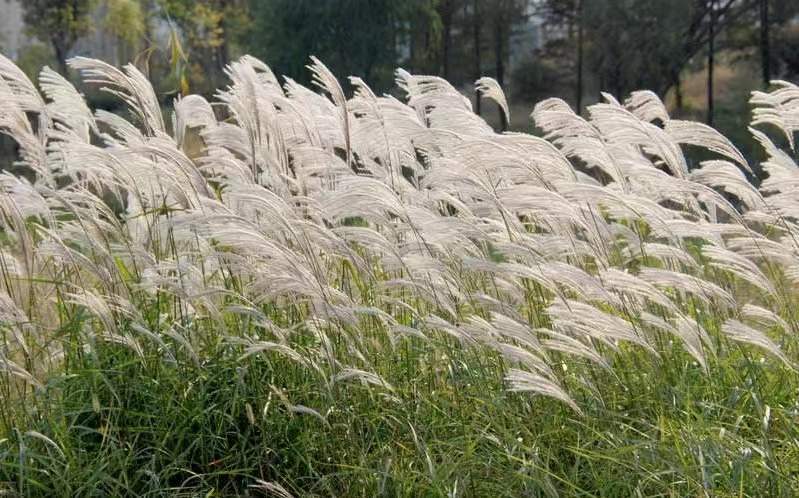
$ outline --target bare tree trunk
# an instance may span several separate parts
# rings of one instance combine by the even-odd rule
[[[495,62],[496,80],[500,87],[504,89],[505,61],[504,62],[505,52],[505,40],[506,28],[504,16],[500,13],[496,14],[494,29],[494,48]],[[510,124],[505,113],[500,110],[500,128],[502,132],[508,131]]]
[[[420,63],[420,67],[422,67],[423,72],[429,72],[430,70],[428,67],[431,62],[429,55],[431,52],[431,46],[432,42],[431,35],[430,31],[424,23],[424,20],[420,18],[420,25],[423,26],[423,33],[424,47]],[[435,62],[433,59],[433,65]]]
[[[473,5],[474,9],[472,23],[473,37],[474,79],[477,80],[482,76],[481,63],[481,25],[480,6],[481,0],[473,0]],[[479,91],[475,91],[475,111],[479,116],[481,113],[481,96]]]
[[[582,16],[583,6],[583,0],[578,0],[577,9],[577,45],[576,78],[576,110],[577,114],[581,114],[582,107],[583,89],[583,20]]]
[[[613,62],[612,77],[612,81],[610,84],[613,94],[616,98],[621,99],[623,94],[625,90],[625,86],[623,86],[622,77],[621,61],[617,57]]]
[[[768,87],[771,80],[770,53],[770,41],[769,10],[769,0],[760,0],[760,46],[761,54],[762,76],[764,87]]]
[[[229,29],[224,20],[222,20],[219,26],[222,30],[223,34],[221,43],[217,49],[217,60],[218,68],[217,66],[218,75],[224,74],[224,71],[230,61],[230,45],[228,29]]]
[[[710,4],[709,15],[708,35],[707,88],[707,117],[706,121],[708,125],[713,126],[714,102],[713,94],[714,84],[713,79],[714,73],[715,38],[715,32],[716,14],[715,12],[716,0],[709,0]]]
[[[67,54],[67,50],[62,44],[59,40],[53,39],[52,38],[51,42],[53,46],[54,52],[59,73],[67,78],[68,72],[68,67],[66,62]]]
[[[504,21],[499,14],[495,21],[494,28],[494,45],[495,67],[495,75],[497,83],[502,87],[504,86],[504,74],[505,70],[504,65],[504,40],[505,30]]]
[[[142,11],[142,15],[143,31],[140,39],[130,44],[124,44],[121,39],[117,39],[117,43],[124,46],[125,55],[127,55],[129,62],[136,66],[149,80],[151,77],[150,66],[150,46],[153,38],[152,33],[151,18],[152,0],[141,0],[140,4]]]
[[[672,75],[674,89],[675,91],[675,106],[677,111],[680,112],[682,111],[684,103],[683,99],[683,95],[681,83],[681,79],[678,72]]]
[[[452,0],[445,0],[443,8],[445,8],[441,17],[442,22],[443,36],[442,71],[443,77],[448,80],[450,76],[450,53],[452,38],[452,31],[453,9]]]

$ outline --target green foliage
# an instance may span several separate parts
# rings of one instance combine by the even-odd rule
[[[693,0],[678,0],[666,2],[653,2],[646,0],[603,0],[585,2],[583,15],[587,53],[586,63],[600,81],[600,87],[610,90],[615,95],[621,95],[638,88],[649,88],[661,93],[668,89],[693,55],[703,46],[701,39],[707,28],[700,13],[703,7]]]
[[[594,371],[592,381],[602,386],[600,398],[579,381],[587,366],[564,357],[561,366],[585,413],[578,419],[556,401],[502,392],[502,361],[480,349],[465,349],[446,339],[407,339],[390,349],[383,335],[367,326],[360,332],[374,343],[367,360],[394,389],[389,397],[356,383],[327,389],[326,381],[274,352],[241,358],[243,348],[213,340],[201,351],[202,366],[178,352],[177,362],[163,361],[166,351],[153,344],[141,358],[122,346],[104,345],[88,354],[72,347],[65,356],[66,369],[39,392],[28,416],[14,414],[15,428],[0,438],[0,484],[23,496],[240,496],[257,493],[249,487],[257,479],[279,483],[296,496],[464,496],[695,496],[707,493],[718,496],[791,496],[799,490],[793,476],[799,469],[795,393],[799,385],[778,366],[764,366],[743,352],[714,363],[708,375],[702,374],[676,345],[659,360],[645,353],[626,350],[613,366],[620,376]],[[296,405],[316,409],[326,420],[295,410]],[[79,323],[65,338],[78,337]],[[168,343],[169,350],[180,351],[178,343]]]
[[[776,33],[774,47],[775,56],[779,65],[786,78],[794,81],[799,75],[799,24],[792,23],[781,26]]]
[[[136,45],[144,36],[146,30],[144,12],[139,0],[105,0],[107,5],[104,23],[104,28],[122,41],[129,45]]]
[[[306,60],[310,54],[322,58],[335,74],[359,76],[370,81],[376,89],[386,89],[393,79],[393,71],[399,61],[397,44],[408,37],[419,37],[423,43],[415,53],[417,61],[429,59],[436,49],[440,32],[440,25],[432,0],[376,0],[368,2],[357,0],[334,0],[321,2],[313,0],[253,0],[251,4],[253,23],[249,43],[254,54],[269,63],[278,74],[284,74],[301,82],[307,82]]]
[[[562,88],[573,86],[573,76],[570,67],[562,63],[566,55],[562,51],[554,50],[551,45],[546,52],[532,54],[520,62],[512,74],[513,86],[513,97],[523,102],[536,102],[550,97],[561,96]]]
[[[43,66],[52,66],[57,63],[51,47],[47,45],[39,43],[35,43],[27,46],[20,50],[17,60],[17,64],[33,82],[38,81],[38,76]]]
[[[66,71],[65,62],[68,52],[79,38],[87,34],[92,26],[91,14],[96,4],[96,0],[27,0],[22,3],[24,11],[24,21],[31,35],[47,41],[52,45],[57,60],[62,73]]]
[[[222,85],[224,78],[224,69],[233,54],[240,52],[239,47],[250,26],[250,17],[246,0],[157,0],[160,7],[159,14],[174,26],[180,34],[180,49],[187,65],[178,78],[184,94],[189,88],[198,93],[210,93],[216,88]],[[174,52],[177,40],[173,38],[170,43],[175,61]]]

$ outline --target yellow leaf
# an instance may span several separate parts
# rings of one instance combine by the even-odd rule
[[[190,91],[189,86],[188,80],[185,75],[186,74],[181,74],[180,81],[180,90],[182,95],[188,95]]]

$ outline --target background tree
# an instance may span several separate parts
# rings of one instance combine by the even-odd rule
[[[584,51],[584,35],[582,11],[585,0],[532,0],[535,14],[542,17],[549,29],[556,29],[566,33],[567,37],[559,39],[554,43],[550,42],[545,51],[552,55],[557,52],[557,57],[568,63],[573,61],[574,67],[568,69],[574,76],[574,96],[575,108],[579,114],[581,110],[584,91],[583,63]],[[570,57],[570,53],[574,53],[574,58]]]
[[[761,0],[760,39],[760,49],[763,81],[774,79],[796,79],[799,75],[799,23],[795,22],[799,12],[799,2],[792,0]]]
[[[442,76],[446,79],[451,79],[450,63],[452,58],[453,44],[453,32],[456,27],[464,21],[459,16],[462,12],[464,8],[464,0],[441,0],[436,7],[436,12],[440,20],[441,26],[441,60],[440,64]]]
[[[63,75],[67,73],[66,60],[69,52],[77,41],[89,32],[92,26],[92,20],[91,15],[96,5],[96,0],[25,0],[22,4],[24,11],[24,21],[30,34],[43,41],[47,41],[52,47],[56,58],[58,69]]]
[[[247,0],[159,0],[160,14],[168,21],[175,24],[183,39],[183,46],[188,56],[190,67],[189,72],[194,91],[207,93],[222,85],[225,78],[223,69],[230,62],[232,53],[245,36],[251,22]],[[256,0],[255,4],[263,3]]]
[[[714,70],[715,47],[716,13],[717,5],[716,0],[706,0],[707,4],[708,28],[708,45],[707,68],[707,116],[706,121],[708,125],[713,125],[714,99],[714,84],[713,80]]]
[[[768,86],[771,79],[770,57],[770,33],[769,10],[769,0],[759,0],[760,26],[760,45],[762,72],[762,77],[764,86]]]
[[[272,66],[276,73],[286,75],[301,82],[308,82],[308,72],[305,68],[309,55],[316,55],[337,75],[356,75],[362,77],[378,90],[388,89],[392,84],[394,71],[397,65],[408,65],[409,70],[438,73],[437,60],[439,48],[440,23],[433,0],[331,0],[322,2],[314,0],[253,0],[251,4],[253,24],[248,41],[252,52]]]
[[[117,62],[123,64],[133,60],[138,46],[146,42],[147,20],[144,8],[140,0],[106,0],[106,7],[103,22],[103,28],[117,39]]]
[[[500,86],[504,86],[509,43],[512,32],[517,25],[525,19],[525,8],[528,2],[521,0],[487,0],[485,10],[489,13],[491,26],[491,34],[494,64],[494,76]]]
[[[482,30],[483,20],[482,15],[484,11],[482,0],[472,0],[470,21],[471,25],[472,41],[472,60],[473,72],[472,76],[475,81],[482,76]],[[479,91],[475,91],[475,104],[474,108],[477,114],[481,115],[481,97]]]
[[[696,56],[706,51],[709,43],[711,20],[709,14],[710,0],[670,0],[666,2],[646,0],[533,0],[537,14],[543,17],[549,30],[558,29],[566,35],[548,41],[545,51],[557,51],[562,56],[569,52],[576,54],[566,60],[575,60],[569,79],[575,86],[576,100],[580,100],[585,92],[580,89],[585,83],[580,70],[588,71],[596,81],[594,86],[601,91],[606,90],[616,95],[621,95],[638,88],[650,88],[663,97],[673,88],[677,109],[682,107],[681,76]],[[755,0],[718,0],[713,18],[715,52],[729,48],[728,34],[731,30],[752,25],[748,16],[756,6]],[[575,62],[581,55],[585,64]]]
[[[676,115],[705,114],[711,87],[727,88],[730,72],[745,66],[747,79],[753,70],[761,80],[799,76],[799,25],[793,22],[799,14],[799,2],[792,0],[716,0],[711,23],[710,0],[182,0],[15,0],[24,5],[29,32],[51,47],[61,70],[79,38],[80,53],[92,56],[92,44],[108,37],[88,37],[94,20],[102,32],[113,36],[117,53],[112,62],[122,64],[132,60],[152,77],[165,103],[177,90],[205,93],[226,84],[225,65],[243,53],[252,53],[272,66],[275,72],[308,83],[306,66],[310,53],[319,56],[337,75],[362,75],[378,92],[392,88],[394,68],[403,67],[413,72],[441,75],[468,94],[474,81],[485,74],[497,78],[512,99],[526,104],[551,96],[563,97],[579,110],[605,90],[620,97],[638,88],[650,88],[676,107]],[[717,91],[714,105],[719,113],[729,112],[727,92]],[[711,51],[717,69],[711,80],[708,62]],[[37,55],[51,57],[45,47],[37,47]],[[166,42],[164,23],[174,35]],[[108,58],[107,46],[102,48],[99,56]],[[477,98],[474,110],[483,111]],[[713,50],[709,50],[712,24]],[[492,111],[485,118],[494,120]]]
[[[397,64],[404,65],[415,71],[430,74],[440,74],[441,69],[439,61],[442,50],[442,25],[439,13],[436,9],[436,0],[421,0],[395,1],[393,6],[396,10],[391,18],[386,18],[383,22],[394,23],[400,46],[394,45],[394,56]],[[404,39],[409,45],[410,55],[407,60],[402,60],[401,54],[396,51],[401,48]]]

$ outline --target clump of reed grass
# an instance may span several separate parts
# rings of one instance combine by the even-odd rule
[[[87,85],[98,85],[128,105],[129,117],[91,110],[72,83],[45,67],[37,89],[13,63],[0,55],[0,131],[16,139],[23,176],[0,173],[0,492],[21,495],[185,495],[246,494],[351,496],[400,495],[452,496],[725,494],[796,493],[796,285],[799,280],[799,180],[793,139],[799,117],[799,88],[779,81],[772,92],[754,92],[752,132],[767,158],[755,169],[728,139],[706,125],[673,119],[652,92],[635,92],[622,102],[607,94],[581,117],[556,98],[538,103],[531,116],[543,136],[493,131],[445,79],[396,71],[404,99],[377,95],[359,78],[350,78],[351,97],[320,60],[310,59],[315,90],[278,77],[262,62],[246,55],[227,68],[231,83],[210,102],[197,94],[177,99],[167,120],[147,79],[132,64],[120,69],[85,57],[69,61]],[[488,77],[475,84],[507,114],[503,89]],[[690,149],[699,147],[715,158],[692,164]],[[753,170],[767,177],[755,188]]]

